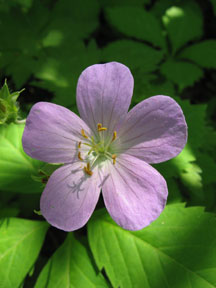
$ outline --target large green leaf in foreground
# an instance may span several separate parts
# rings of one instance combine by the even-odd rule
[[[185,208],[183,204],[176,204],[167,206],[159,218],[148,227],[142,230],[134,232],[127,231],[116,225],[106,213],[102,210],[96,213],[88,225],[88,234],[91,248],[97,264],[100,270],[104,267],[106,272],[114,287],[128,288],[130,287],[143,288],[159,288],[163,287],[178,288],[211,288],[216,287],[216,220],[215,215],[205,213],[201,207]]]
[[[41,273],[36,284],[35,288],[69,288],[74,287],[78,288],[91,287],[99,287],[104,288],[108,287],[105,280],[101,274],[97,275],[95,270],[91,262],[87,249],[74,238],[73,234],[69,234],[65,241],[63,245],[59,248],[51,258]]]
[[[21,140],[24,127],[24,125],[19,125],[11,124],[9,125],[0,126],[0,184],[0,190],[17,192],[26,193],[30,193],[41,192],[43,187],[42,187],[41,183],[35,182],[32,178],[33,175],[38,176],[38,169],[42,166],[42,162],[36,160],[31,158],[24,153]]]
[[[0,232],[0,288],[15,288],[19,287],[28,272],[29,272],[38,256],[40,250],[48,227],[48,224],[45,222],[33,221],[15,218],[7,218],[1,223]]]

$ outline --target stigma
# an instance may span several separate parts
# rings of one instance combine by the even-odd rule
[[[97,134],[93,136],[86,134],[85,129],[81,129],[81,134],[83,138],[88,139],[86,143],[82,141],[79,141],[77,145],[78,149],[78,156],[77,154],[78,159],[87,164],[83,168],[84,173],[88,175],[88,176],[92,176],[93,175],[93,171],[92,171],[94,166],[102,163],[107,160],[111,161],[112,164],[115,165],[117,156],[113,150],[112,146],[112,142],[116,140],[117,136],[117,131],[113,131],[113,135],[112,138],[108,135],[102,133],[107,130],[107,127],[104,127],[102,123],[98,123],[97,126],[98,136]],[[88,146],[88,150],[83,150],[83,146],[84,147]]]

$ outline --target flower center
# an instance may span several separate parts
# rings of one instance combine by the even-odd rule
[[[93,174],[92,168],[94,164],[99,163],[107,159],[111,160],[114,166],[116,162],[116,154],[112,153],[110,145],[115,140],[117,136],[117,132],[115,131],[113,132],[113,136],[111,140],[112,141],[105,139],[104,131],[108,129],[105,127],[100,123],[98,123],[97,126],[98,136],[96,140],[92,135],[91,137],[87,135],[86,134],[84,130],[85,129],[81,129],[81,133],[82,137],[87,140],[84,142],[80,141],[78,144],[78,159],[87,163],[86,165],[83,169],[86,174],[90,176]],[[85,156],[80,150],[82,146],[89,147],[88,151],[85,151]]]

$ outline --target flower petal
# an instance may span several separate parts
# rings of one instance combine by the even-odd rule
[[[129,69],[125,65],[115,62],[104,64],[97,64],[89,67],[83,71],[78,81],[77,90],[77,104],[82,119],[90,126],[92,130],[96,132],[97,124],[100,123],[112,133],[115,128],[116,124],[120,122],[125,116],[129,108],[133,91],[133,77]]]
[[[33,106],[27,118],[22,140],[24,151],[33,158],[39,159],[39,160],[51,163],[67,163],[73,161],[73,158],[77,156],[78,143],[81,138],[81,129],[84,129],[86,134],[90,133],[89,129],[82,119],[69,110],[61,106],[55,104],[44,102],[39,102]]]
[[[80,228],[85,225],[93,212],[97,203],[100,194],[99,179],[97,172],[97,168],[95,168],[92,176],[86,175],[80,165],[80,161],[72,164],[68,164],[56,170],[51,176],[43,192],[40,203],[40,206],[42,214],[51,225],[65,231],[72,231]]]
[[[105,171],[107,172],[107,178],[103,185],[102,190],[105,205],[108,211],[115,222],[125,229],[130,230],[138,230],[147,226],[159,216],[165,206],[168,193],[165,179],[152,167],[148,164],[141,160],[132,156],[122,154],[118,158],[115,165],[109,165]]]
[[[112,144],[117,147],[117,150],[139,158],[149,163],[158,163],[169,160],[179,154],[184,147],[187,141],[187,125],[181,108],[171,97],[159,95],[161,96],[155,96],[143,101],[137,105],[129,112],[125,121],[118,135],[119,140]]]

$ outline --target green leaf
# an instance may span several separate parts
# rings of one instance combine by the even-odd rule
[[[160,287],[181,288],[214,288],[216,284],[216,220],[215,215],[203,212],[203,208],[198,207],[188,208],[184,208],[184,204],[177,204],[175,205],[168,205],[158,219],[149,226],[139,231],[134,232],[125,230],[115,224],[104,210],[99,210],[90,221],[88,225],[88,235],[91,249],[97,265],[100,270],[104,268],[114,288],[115,287],[127,288],[134,287],[147,287],[156,288]]]
[[[109,22],[118,30],[122,33],[130,37],[134,37],[138,39],[144,40],[149,42],[156,46],[163,47],[165,46],[165,42],[161,27],[159,22],[155,16],[149,12],[147,12],[142,8],[130,6],[122,7],[115,7],[106,9],[106,14]]]
[[[178,85],[180,91],[181,91],[186,87],[191,86],[203,76],[203,70],[201,69],[197,66],[191,63],[172,60],[168,60],[162,64],[160,68],[161,73],[169,80]]]
[[[207,40],[205,41],[191,45],[185,48],[182,52],[179,57],[184,59],[188,59],[194,62],[204,68],[216,68],[216,40]]]
[[[40,274],[36,284],[35,288],[53,288],[62,287],[67,288],[74,287],[78,288],[87,287],[108,287],[105,280],[101,274],[97,274],[91,261],[88,250],[79,242],[74,238],[73,234],[70,233],[63,244],[54,254],[50,259]]]
[[[143,100],[149,97],[156,95],[166,95],[171,96],[175,95],[175,91],[173,83],[164,79],[161,78],[163,77],[158,77],[152,74],[143,74],[142,69],[138,69],[136,70],[132,70],[132,73],[134,77],[135,81],[135,83],[137,83],[134,88],[134,92],[132,100],[132,103],[138,103]]]
[[[102,52],[102,60],[106,62],[111,61],[117,61],[122,63],[126,65],[131,69],[136,68],[141,68],[143,73],[150,72],[156,70],[159,63],[163,58],[163,51],[158,51],[154,49],[147,45],[137,42],[130,40],[120,40],[111,43],[104,48]]]
[[[0,129],[0,187],[1,190],[14,192],[27,193],[40,193],[43,188],[41,184],[34,181],[31,176],[34,175],[38,175],[38,169],[44,164],[41,162],[31,158],[23,151],[21,139],[24,128],[24,125],[19,124],[19,125],[11,124],[7,126],[1,126]]]
[[[42,81],[38,82],[38,81],[33,82],[34,85],[42,88],[47,89],[54,93],[54,97],[53,102],[60,105],[69,106],[75,104],[76,100],[76,87],[78,78],[83,70],[89,66],[94,64],[100,62],[100,51],[97,47],[95,41],[91,41],[86,48],[83,41],[69,42],[60,48],[58,47],[53,47],[47,50],[47,56],[41,64],[35,76]]]
[[[163,17],[163,22],[166,28],[171,42],[172,48],[172,53],[175,54],[177,50],[183,46],[187,43],[192,40],[198,39],[202,36],[203,30],[203,26],[202,28],[203,23],[202,14],[198,5],[194,2],[189,2],[181,7],[174,6],[168,9]]]
[[[4,220],[0,227],[0,287],[5,288],[12,288],[19,287],[27,274],[31,269],[38,256],[40,250],[42,246],[46,232],[48,228],[48,224],[45,222],[33,221],[15,218],[9,218]]]

